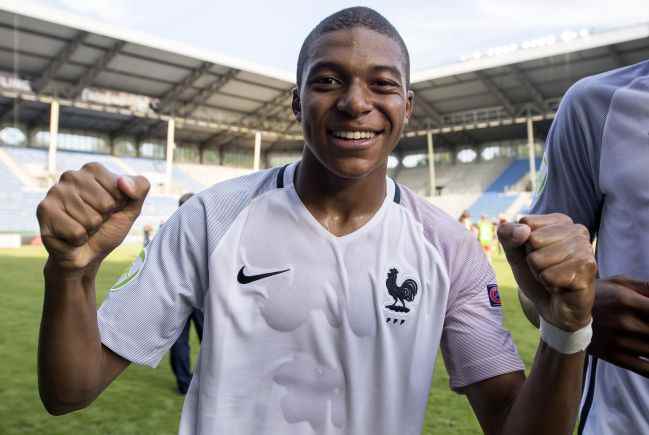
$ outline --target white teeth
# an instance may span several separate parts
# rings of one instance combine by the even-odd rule
[[[340,138],[347,139],[357,140],[362,139],[369,139],[374,137],[377,133],[370,131],[334,131],[333,135]]]

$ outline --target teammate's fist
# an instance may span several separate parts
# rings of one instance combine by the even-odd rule
[[[37,211],[42,241],[50,255],[50,262],[59,267],[72,270],[81,270],[92,264],[98,263],[122,242],[140,212],[145,198],[150,188],[149,182],[143,177],[118,176],[97,163],[87,163],[79,171],[67,171],[62,174],[58,183],[52,187],[38,206]]]
[[[587,325],[590,321],[595,294],[594,285],[597,267],[588,231],[584,226],[576,224],[567,216],[562,214],[550,214],[548,215],[530,215],[520,220],[519,224],[504,224],[498,227],[498,236],[504,248],[518,285],[529,299],[533,302],[538,312],[546,321],[565,331],[575,331]]]

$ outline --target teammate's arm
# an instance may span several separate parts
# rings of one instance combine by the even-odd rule
[[[576,331],[590,324],[594,295],[594,286],[596,267],[587,229],[582,226],[575,225],[566,215],[530,216],[522,220],[523,225],[504,224],[498,230],[518,284],[535,304],[537,310],[547,322],[565,331]],[[486,434],[566,434],[571,432],[576,420],[581,391],[581,379],[586,352],[562,354],[541,341],[528,379],[520,372],[495,377],[469,386],[464,389],[483,429]]]
[[[51,414],[61,414],[88,406],[130,363],[102,345],[98,332],[95,292],[95,278],[102,260],[122,242],[140,212],[149,188],[149,182],[143,177],[118,177],[98,164],[92,163],[84,166],[81,170],[65,172],[39,205],[37,211],[42,239],[49,255],[44,271],[45,283],[45,295],[39,341],[38,358],[39,393],[46,408]]]

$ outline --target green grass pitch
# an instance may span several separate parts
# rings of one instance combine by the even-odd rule
[[[37,338],[42,306],[42,268],[46,255],[42,248],[29,247],[12,250],[0,249],[0,288],[3,292],[0,309],[0,433],[6,435],[28,434],[59,435],[119,435],[176,434],[183,398],[175,392],[175,385],[167,356],[156,370],[133,365],[87,409],[65,416],[53,417],[46,413],[38,397],[36,373]],[[423,434],[460,435],[481,433],[477,422],[465,398],[450,391],[443,363],[439,360],[433,380]],[[528,324],[519,308],[512,275],[503,257],[495,257],[494,262],[500,286],[507,327],[511,332],[528,369],[538,342],[538,333]],[[98,280],[98,303],[102,300],[107,290],[127,267],[137,253],[137,248],[127,247],[114,252],[103,265]],[[196,362],[197,338],[192,329],[192,362]]]

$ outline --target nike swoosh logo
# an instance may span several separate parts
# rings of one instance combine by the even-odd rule
[[[283,273],[288,271],[291,269],[286,269],[284,270],[266,273],[255,275],[245,275],[244,271],[245,265],[239,271],[237,277],[238,282],[242,284],[246,284],[254,282],[265,278]]]

